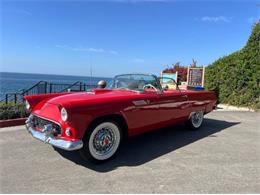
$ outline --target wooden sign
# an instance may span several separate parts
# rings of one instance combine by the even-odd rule
[[[204,75],[205,69],[204,67],[202,68],[188,68],[188,72],[187,79],[188,86],[195,87],[204,87]]]

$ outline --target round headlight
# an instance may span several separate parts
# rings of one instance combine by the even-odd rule
[[[26,99],[25,104],[25,106],[28,111],[30,109],[30,105],[28,101]]]
[[[61,108],[61,119],[64,121],[66,121],[68,117],[68,116],[67,112],[65,108]]]

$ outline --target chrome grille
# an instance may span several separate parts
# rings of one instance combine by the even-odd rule
[[[43,131],[45,126],[47,125],[51,125],[54,131],[52,132],[54,132],[54,136],[60,135],[61,133],[61,127],[57,124],[53,122],[46,119],[44,119],[40,117],[33,115],[32,122],[32,126],[39,131]]]

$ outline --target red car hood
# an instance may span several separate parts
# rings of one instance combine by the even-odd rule
[[[132,91],[122,90],[116,90],[100,89],[96,89],[90,92],[77,92],[69,94],[59,96],[52,98],[47,101],[47,103],[59,105],[72,105],[77,102],[78,103],[83,102],[87,102],[91,103],[92,102],[96,103],[98,102],[105,101],[108,99],[121,99],[124,97],[128,97],[128,99],[130,95],[134,95],[132,96],[138,95],[138,93]]]

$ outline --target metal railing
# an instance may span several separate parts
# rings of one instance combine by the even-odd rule
[[[6,103],[6,104],[11,102],[17,104],[17,103],[21,103],[25,100],[23,98],[24,96],[40,94],[52,93],[67,92],[71,91],[76,92],[84,91],[97,87],[97,85],[92,84],[88,84],[78,81],[74,83],[70,84],[58,83],[53,83],[45,81],[40,81],[28,89],[24,89],[14,92],[10,92],[5,94],[0,98],[0,102],[2,103]]]

